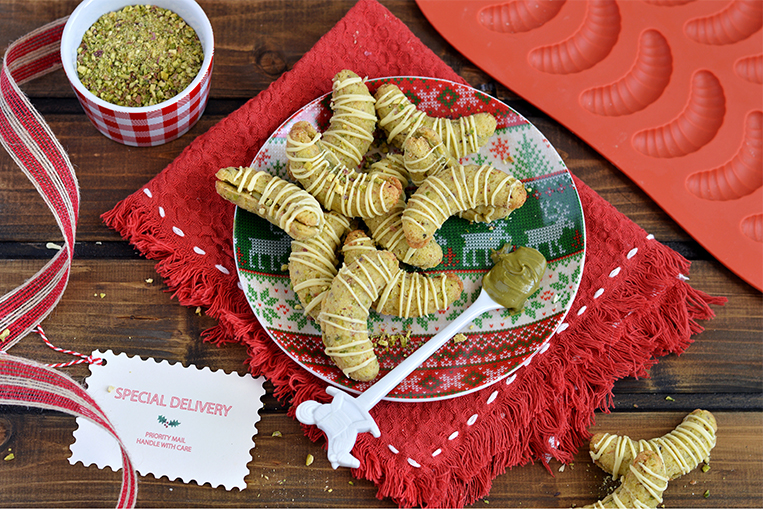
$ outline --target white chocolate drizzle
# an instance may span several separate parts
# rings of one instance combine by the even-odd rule
[[[352,160],[357,167],[365,154],[357,146],[366,146],[373,142],[373,131],[377,118],[375,113],[369,113],[359,107],[357,103],[375,103],[374,97],[367,93],[343,93],[342,90],[348,86],[363,82],[362,78],[355,76],[351,76],[341,81],[334,81],[332,99],[330,106],[333,112],[330,127],[325,134],[337,135],[331,137],[339,143],[330,142],[324,138],[324,144],[335,152],[340,153]],[[352,138],[364,142],[357,145],[353,143]],[[371,122],[370,129],[364,125],[364,121]],[[340,125],[347,128],[339,128]]]
[[[427,315],[447,308],[449,304],[447,294],[447,276],[443,274],[435,277],[430,277],[415,273],[409,273],[403,270],[399,270],[385,288],[376,304],[376,310],[384,309],[390,297],[399,285],[396,315],[405,318]]]
[[[480,147],[474,115],[461,117],[456,121],[444,118],[429,117],[425,112],[418,110],[397,87],[389,87],[389,89],[377,99],[377,109],[390,108],[386,115],[379,119],[379,126],[385,128],[390,125],[388,132],[388,143],[403,132],[406,140],[411,137],[420,126],[428,126],[437,132],[448,150],[454,157],[460,158],[470,153],[478,151]]]
[[[614,461],[612,469],[613,478],[617,479],[619,471],[628,451],[633,458],[640,452],[646,450],[655,451],[665,463],[666,454],[678,465],[681,475],[688,473],[696,467],[700,462],[708,459],[711,451],[716,442],[716,435],[710,422],[698,414],[689,414],[677,428],[662,437],[634,442],[630,437],[622,435],[613,435],[605,433],[599,441],[594,445],[597,452],[589,452],[594,462],[600,459],[610,444],[614,441]]]
[[[402,154],[389,153],[382,159],[370,165],[369,174],[375,174],[397,178],[401,182],[403,189],[407,188],[409,184],[409,171],[405,168],[404,157]]]
[[[298,153],[317,144],[321,136],[319,132],[310,142],[299,142],[288,135],[286,151],[287,157],[290,161],[299,164],[290,166],[291,173],[304,185],[307,192],[316,197],[323,191],[325,195],[322,203],[326,209],[340,212],[349,217],[374,217],[389,211],[384,199],[384,189],[389,183],[384,179],[350,169],[337,161],[333,164],[328,159],[328,153],[324,147],[319,147],[318,153],[313,157],[298,157]]]
[[[346,365],[353,363],[348,358],[365,356],[373,352],[373,345],[368,337],[367,324],[367,318],[369,311],[363,302],[373,302],[378,296],[382,288],[389,283],[393,275],[389,268],[379,259],[364,254],[353,263],[351,267],[345,265],[334,280],[343,285],[350,294],[354,302],[348,306],[361,314],[363,318],[348,317],[322,310],[318,318],[320,324],[325,332],[327,325],[349,333],[349,338],[358,337],[346,343],[329,345],[325,347],[325,353],[333,358],[345,358]],[[347,376],[361,369],[374,361],[376,355],[371,355],[359,363],[342,368],[343,373]],[[375,272],[384,284],[380,287],[377,285],[371,272]],[[358,291],[366,294],[367,298],[362,298]],[[351,351],[345,351],[352,348],[359,350]]]
[[[363,236],[354,239],[348,242],[346,241],[342,248],[342,251],[345,257],[345,262],[347,265],[364,254],[376,251],[377,249],[370,238]]]
[[[302,275],[309,272],[312,277],[307,277],[299,281],[292,280],[293,290],[299,294],[303,289],[314,288],[318,290],[317,294],[308,302],[302,302],[306,315],[316,316],[312,311],[319,311],[322,302],[337,272],[338,259],[336,255],[336,249],[341,242],[340,235],[336,228],[340,228],[342,232],[349,228],[349,220],[342,216],[331,214],[321,232],[316,236],[305,241],[292,241],[292,249],[289,259],[289,264],[298,263],[302,265],[301,270]]]
[[[452,158],[448,158],[442,153],[442,149],[447,149],[441,141],[434,145],[430,145],[430,149],[423,155],[417,158],[407,149],[404,154],[404,164],[409,173],[414,184],[420,185],[428,175],[434,174],[456,161]]]
[[[668,477],[660,475],[647,467],[642,462],[637,465],[631,464],[629,467],[638,483],[656,500],[659,505],[663,500],[662,495],[666,488],[669,480]],[[632,496],[631,505],[626,504],[620,497],[620,487],[609,496],[609,500],[617,509],[647,509],[655,506],[646,503]],[[592,505],[596,509],[604,509],[611,506],[604,503],[605,498]]]
[[[371,231],[372,237],[381,245],[385,248],[391,251],[402,254],[401,261],[409,263],[417,250],[409,246],[404,234],[402,223],[402,215],[405,208],[405,203],[401,198],[383,219],[377,223],[380,218],[375,218],[371,221],[365,221]]]
[[[427,181],[430,185],[425,189],[437,196],[427,196],[428,192],[417,192],[410,198],[405,212],[402,217],[403,224],[409,229],[415,228],[426,232],[425,223],[440,225],[455,212],[472,209],[480,205],[499,207],[507,207],[515,190],[523,184],[509,174],[497,170],[487,165],[483,165],[476,169],[470,187],[466,168],[459,164],[442,170],[436,174],[428,177]],[[491,185],[490,175],[504,175],[495,185]],[[452,188],[442,180],[448,174],[453,182]],[[499,203],[498,196],[504,196],[506,200]]]
[[[280,228],[288,232],[290,227],[300,214],[308,212],[314,215],[316,219],[315,226],[319,229],[323,227],[324,215],[320,205],[313,196],[306,191],[287,181],[271,175],[266,172],[256,170],[250,167],[240,168],[230,181],[231,184],[236,185],[239,193],[246,189],[257,201],[257,208],[266,212],[268,216],[277,219]],[[265,181],[264,188],[260,193],[255,192],[259,180]]]

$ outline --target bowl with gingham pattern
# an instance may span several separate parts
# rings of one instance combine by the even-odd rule
[[[73,12],[67,21],[62,34],[60,54],[63,68],[76,96],[92,124],[104,135],[112,140],[126,145],[142,147],[157,146],[175,140],[190,130],[202,116],[208,99],[214,55],[214,38],[211,24],[201,7],[194,0],[152,0],[151,4],[178,14],[195,31],[201,42],[204,58],[198,73],[188,86],[175,96],[154,105],[137,107],[126,107],[110,103],[96,96],[83,85],[77,73],[77,50],[86,31],[103,15],[141,2],[121,0],[84,0]]]
[[[561,158],[543,134],[508,105],[472,87],[445,80],[417,77],[390,77],[367,81],[372,92],[383,83],[394,82],[418,108],[433,116],[455,118],[477,112],[492,112],[498,123],[495,133],[480,150],[461,159],[462,164],[486,164],[511,173],[529,189],[526,203],[506,218],[488,223],[471,223],[455,216],[448,219],[435,236],[445,255],[439,265],[424,272],[434,274],[453,272],[463,280],[464,292],[448,309],[424,317],[404,318],[370,312],[368,326],[380,364],[380,378],[472,304],[480,293],[482,277],[492,267],[491,252],[507,245],[537,248],[549,262],[539,289],[529,297],[521,313],[512,314],[506,310],[488,311],[472,321],[458,341],[451,340],[393,390],[385,399],[414,402],[451,398],[478,390],[508,377],[545,350],[569,310],[581,280],[585,255],[585,227],[581,203],[573,179]],[[292,241],[281,229],[238,207],[235,214],[233,240],[239,279],[253,312],[273,340],[297,363],[323,380],[350,392],[360,393],[374,382],[357,382],[345,377],[324,352],[319,324],[306,317],[291,286],[287,267]],[[324,132],[331,117],[329,93],[305,105],[274,132],[251,163],[254,167],[287,179],[286,137],[294,123],[305,119]],[[366,156],[366,164],[378,159],[388,148],[382,139]]]

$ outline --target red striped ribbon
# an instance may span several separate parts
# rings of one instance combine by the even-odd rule
[[[54,215],[64,238],[64,247],[33,277],[17,288],[0,298],[0,350],[7,350],[36,327],[51,311],[59,301],[68,282],[73,254],[80,196],[75,173],[66,153],[46,123],[19,88],[18,84],[37,78],[61,67],[60,52],[60,38],[67,18],[62,18],[32,32],[11,44],[6,51],[0,75],[0,141],[17,164],[32,182]]]
[[[113,435],[119,442],[122,452],[123,469],[122,484],[118,507],[134,507],[137,495],[137,476],[127,452],[108,419],[98,406],[74,380],[54,370],[4,353],[9,348],[36,328],[58,303],[68,283],[73,255],[80,197],[76,176],[68,156],[44,120],[20,89],[19,85],[61,68],[60,41],[67,18],[62,18],[37,29],[11,44],[6,51],[0,73],[0,142],[33,184],[55,217],[64,239],[64,247],[36,274],[20,286],[0,298],[0,404],[52,409],[90,419]]]
[[[5,354],[0,354],[0,405],[10,405],[57,410],[79,417],[87,418],[111,434],[119,443],[122,456],[122,485],[117,507],[134,507],[137,497],[137,475],[126,449],[109,420],[100,408],[81,386],[69,377],[55,370],[38,364],[32,361]]]

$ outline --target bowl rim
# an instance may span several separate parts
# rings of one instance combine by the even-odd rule
[[[201,41],[204,52],[204,58],[200,69],[196,76],[187,87],[174,96],[160,103],[148,106],[132,107],[122,106],[110,103],[98,97],[87,89],[80,80],[75,66],[76,58],[70,60],[64,53],[70,42],[74,42],[74,48],[78,47],[81,40],[82,34],[75,30],[74,26],[79,19],[91,9],[98,9],[99,4],[103,4],[104,0],[84,0],[74,10],[65,24],[62,34],[60,49],[60,55],[63,69],[72,87],[89,101],[97,105],[101,108],[111,110],[115,112],[136,114],[153,112],[161,110],[184,99],[210,74],[214,53],[214,33],[210,22],[206,14],[198,3],[193,0],[125,0],[117,6],[104,9],[98,16],[132,5],[155,5],[166,9],[174,10],[161,4],[173,3],[185,5],[197,15],[200,26],[194,26],[183,16],[184,21],[193,27]],[[92,24],[90,24],[82,30],[83,34]],[[200,31],[205,35],[201,37]]]

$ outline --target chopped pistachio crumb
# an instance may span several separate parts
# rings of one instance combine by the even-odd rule
[[[202,312],[201,307],[197,307],[195,311],[196,314],[200,316],[202,315]]]
[[[12,332],[8,329],[4,329],[0,334],[0,341],[5,340],[11,333]]]
[[[152,278],[147,278],[146,277],[145,282],[149,284],[153,283],[154,279]]]
[[[704,473],[708,472],[710,469],[711,468],[710,465],[706,464],[704,464],[701,468]]]
[[[14,459],[15,458],[15,454],[13,453],[7,454],[4,458],[5,461],[10,461]]]
[[[666,396],[665,400],[668,401],[676,401],[670,396]]]
[[[109,385],[107,389],[107,393],[108,392],[110,393],[115,391],[115,387],[113,385]]]
[[[282,270],[280,271],[287,271],[288,269],[288,264],[282,264],[280,269]]]
[[[456,343],[460,343],[465,341],[469,338],[462,333],[457,333],[453,338],[453,342]]]
[[[314,460],[314,456],[311,454],[307,454],[305,464],[306,466],[310,466],[313,462]]]
[[[348,484],[353,485],[354,485],[354,483],[351,479],[349,482],[348,480]]]
[[[711,491],[707,490],[703,493],[704,498],[709,498],[710,494],[710,492]]]
[[[100,293],[99,296],[101,299],[105,298],[106,294],[104,293]]]
[[[134,5],[104,14],[86,31],[77,50],[77,70],[79,79],[88,90],[104,101],[126,107],[142,107],[160,103],[182,92],[193,80],[200,71],[203,60],[203,49],[196,33],[182,18],[172,11],[151,5]]]
[[[281,437],[283,436],[281,432],[279,431],[274,431],[272,434],[273,437]]]

